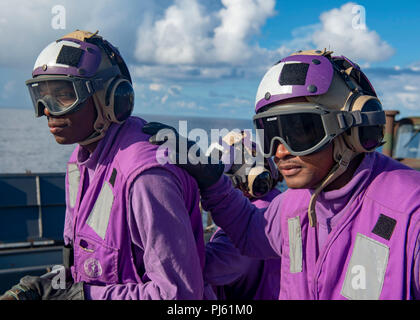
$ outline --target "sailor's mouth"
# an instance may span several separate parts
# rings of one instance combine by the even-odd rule
[[[57,134],[64,130],[67,126],[68,128],[68,124],[64,122],[63,122],[52,121],[48,122],[48,127],[50,128],[50,132],[53,134]]]
[[[283,176],[292,176],[297,174],[302,170],[302,166],[295,164],[280,164],[278,167],[278,168]]]

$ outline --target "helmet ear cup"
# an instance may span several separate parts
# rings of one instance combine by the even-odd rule
[[[371,152],[381,145],[384,135],[384,125],[377,125],[375,126],[362,126],[354,127],[344,134],[345,142],[356,152]],[[364,95],[359,95],[354,101],[350,107],[350,111],[354,111],[358,110],[362,112],[377,111],[382,111],[382,106],[380,102],[376,97]]]
[[[250,170],[249,174],[247,178],[247,183],[248,191],[251,196],[256,198],[260,198],[264,196],[272,189],[273,185],[273,178],[270,171],[265,168],[261,166],[256,166]]]
[[[116,77],[110,83],[107,88],[105,96],[105,112],[106,116],[109,120],[113,122],[120,123],[124,122],[131,114],[133,110],[134,104],[134,90],[131,84],[127,79]]]
[[[134,91],[129,81],[123,81],[116,87],[114,95],[114,112],[116,119],[120,122],[125,121],[131,114],[133,110],[134,104]]]

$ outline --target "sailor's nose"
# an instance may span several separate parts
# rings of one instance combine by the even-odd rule
[[[287,156],[291,155],[290,153],[284,145],[280,143],[277,148],[275,155],[276,158],[283,159]]]
[[[43,111],[45,116],[50,117],[51,115],[48,109],[45,107]]]

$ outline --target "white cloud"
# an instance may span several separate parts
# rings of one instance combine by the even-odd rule
[[[203,7],[195,0],[176,0],[174,4],[166,9],[164,18],[154,21],[149,16],[139,28],[137,32],[137,43],[135,55],[140,62],[151,62],[171,64],[176,64],[180,63],[187,64],[195,63],[202,53],[206,52],[208,45],[208,40],[206,37],[206,33],[209,28],[210,18],[205,15]]]
[[[338,52],[346,54],[357,61],[359,57],[367,61],[385,59],[392,53],[392,49],[380,39],[375,31],[351,29],[353,15],[351,9],[354,3],[348,3],[339,8],[322,13],[319,25],[303,26],[293,32],[293,40],[286,43],[277,50],[267,50],[249,42],[252,36],[258,34],[268,18],[275,14],[275,0],[223,0],[213,3],[192,0],[128,1],[130,0],[108,1],[97,0],[85,1],[62,0],[60,4],[66,9],[66,29],[53,30],[51,23],[54,14],[50,11],[55,4],[47,0],[38,0],[0,1],[0,40],[4,49],[0,51],[0,66],[30,68],[41,50],[50,42],[77,28],[92,31],[99,30],[102,35],[112,43],[120,48],[123,56],[132,65],[138,65],[136,73],[154,81],[167,77],[174,79],[196,78],[215,79],[238,76],[245,71],[249,74],[260,74],[261,69],[266,69],[279,54],[283,56],[297,49],[304,49],[331,45]],[[176,67],[163,69],[163,65]],[[367,22],[369,22],[369,12],[367,12]]]
[[[152,91],[158,91],[162,90],[163,86],[164,85],[156,83],[152,83],[149,85],[149,89]]]
[[[397,100],[401,102],[401,105],[409,109],[414,110],[419,110],[419,106],[418,102],[420,98],[420,93],[405,92],[401,92],[395,94]]]
[[[393,50],[375,31],[368,29],[352,29],[353,16],[352,9],[355,3],[350,2],[340,7],[322,13],[317,24],[302,26],[294,30],[291,35],[292,39],[276,50],[265,49],[251,42],[268,19],[275,14],[275,0],[223,0],[212,2],[193,0],[132,1],[128,0],[112,1],[95,0],[82,2],[69,0],[59,2],[67,9],[66,30],[54,30],[51,26],[51,8],[56,4],[46,0],[33,0],[11,1],[2,0],[0,4],[0,40],[3,48],[0,52],[0,67],[21,67],[28,71],[23,78],[13,78],[24,88],[23,81],[30,76],[30,69],[39,53],[48,43],[77,28],[92,31],[99,29],[101,35],[120,48],[121,53],[128,62],[130,71],[135,81],[137,100],[152,101],[185,110],[198,110],[205,107],[197,103],[177,100],[186,98],[181,96],[183,80],[195,79],[212,81],[220,79],[238,78],[243,79],[247,77],[253,81],[263,75],[267,67],[277,59],[299,49],[321,48],[330,46],[338,54],[343,54],[363,65],[386,59],[393,54]],[[398,75],[375,78],[374,86],[380,90],[386,108],[402,107],[412,111],[419,110],[416,105],[420,76],[400,73],[403,70],[394,70]],[[20,92],[17,88],[13,91],[13,85],[3,82],[1,94]],[[232,97],[231,106],[245,106],[250,102]],[[420,71],[420,62],[408,66],[412,72]],[[223,107],[218,103],[223,102],[220,97],[213,105]],[[369,27],[369,10],[365,21]]]
[[[166,9],[163,18],[154,20],[149,16],[138,29],[137,34],[136,58],[141,62],[164,64],[178,64],[203,66],[227,63],[236,65],[243,64],[256,54],[260,54],[258,48],[249,46],[248,41],[250,36],[259,32],[260,27],[264,24],[267,18],[274,14],[274,0],[222,0],[223,8],[219,11],[207,13],[202,5],[196,0],[176,0],[174,4]]]
[[[161,104],[165,104],[170,96],[177,96],[181,93],[182,87],[178,85],[169,85],[171,86],[167,87],[166,88],[164,84],[156,83],[150,83],[148,89],[153,92],[155,101],[160,101]]]
[[[176,107],[182,109],[200,110],[207,110],[206,108],[200,105],[199,105],[194,101],[177,101],[175,104]]]
[[[419,87],[420,79],[420,72],[414,73],[407,73],[407,69],[400,71],[400,73],[387,75],[383,73],[371,75],[369,78],[378,94],[384,108],[385,109],[395,109],[400,110],[402,114],[409,115],[420,115],[420,85]]]
[[[404,88],[404,90],[409,91],[413,91],[420,92],[420,87],[411,85],[406,85],[402,88]]]
[[[312,41],[312,36],[316,30],[320,28],[319,23],[314,25],[309,25],[296,28],[296,29],[292,30],[292,35],[293,39],[280,46],[276,51],[280,57],[284,57],[290,54],[299,50],[309,50],[314,48]]]
[[[52,13],[52,8],[57,4],[48,0],[23,0],[19,1],[3,0],[0,3],[0,41],[3,48],[0,52],[0,66],[28,68],[32,66],[41,50],[48,44],[66,34],[78,29],[92,31],[99,30],[99,34],[119,48],[123,48],[122,55],[130,60],[133,55],[135,39],[135,30],[139,23],[139,16],[159,9],[157,4],[152,1],[132,1],[128,0],[110,1],[97,0],[85,1],[63,0],[58,3],[65,8],[65,29],[54,29],[51,24],[52,20],[56,14]],[[161,5],[167,5],[160,0]]]
[[[417,61],[413,63],[408,67],[413,71],[420,71],[420,61]]]
[[[271,0],[222,0],[222,4],[226,7],[221,9],[218,15],[221,21],[220,25],[214,29],[214,39],[212,40],[214,47],[214,53],[219,62],[235,63],[242,60],[246,60],[252,57],[254,51],[249,46],[246,40],[251,35],[259,32],[261,26],[265,23],[266,19],[275,13],[274,8],[275,2]]]
[[[2,50],[0,50],[0,65],[7,66],[12,66],[29,65],[35,62],[36,55],[47,43],[54,41],[54,31],[49,24],[51,20],[51,11],[52,5],[47,1],[36,0],[38,1],[0,1],[0,41],[2,44]]]
[[[337,8],[324,12],[320,15],[320,23],[299,28],[294,31],[294,36],[292,40],[287,42],[277,50],[285,55],[300,49],[316,48],[321,49],[325,48],[333,50],[337,54],[344,55],[360,63],[384,61],[391,57],[396,52],[388,43],[381,39],[377,32],[368,28],[366,23],[365,28],[358,28],[356,22],[358,22],[357,15],[352,9],[358,7],[357,3],[349,2]],[[369,22],[369,12],[366,12],[366,21]]]
[[[322,26],[321,29],[313,34],[313,42],[319,48],[331,48],[344,55],[356,60],[362,60],[371,62],[376,61],[381,61],[386,60],[394,54],[394,50],[389,44],[382,40],[376,32],[367,28],[355,28],[354,24],[356,16],[353,10],[358,4],[350,2],[337,9],[333,9],[321,14],[320,18]],[[369,12],[366,12],[366,18],[367,22]]]

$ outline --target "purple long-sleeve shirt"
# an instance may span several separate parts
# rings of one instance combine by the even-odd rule
[[[280,267],[280,259],[276,259],[262,260],[241,255],[239,251],[230,240],[220,227],[206,245],[206,262],[204,270],[204,280],[208,283],[214,286],[219,300],[233,299],[237,300],[242,299],[278,299],[278,294]],[[274,188],[268,195],[261,199],[255,199],[251,202],[258,208],[267,208],[271,201],[281,192]]]
[[[122,300],[130,299],[137,300],[203,299],[203,279],[195,241],[188,212],[184,204],[180,184],[174,175],[167,170],[160,168],[152,168],[140,174],[134,182],[130,190],[130,204],[127,220],[132,241],[132,248],[136,267],[143,283],[116,284],[104,286],[85,284],[84,286],[86,299],[101,300],[109,299]],[[92,180],[97,163],[98,153],[94,152],[91,156],[84,150],[79,156],[79,164],[86,166],[89,174],[87,179]],[[66,219],[64,236],[67,241],[72,233],[71,219]]]
[[[220,225],[243,254],[253,257],[266,258],[281,256],[281,250],[280,207],[281,201],[287,192],[279,195],[262,214],[260,209],[251,204],[247,198],[243,196],[241,192],[233,188],[232,183],[223,175],[218,182],[202,193],[202,204],[204,209],[210,211],[216,223]],[[341,217],[348,205],[352,203],[362,189],[367,187],[368,168],[373,157],[368,154],[364,159],[355,173],[351,181],[346,184],[343,188],[327,192],[322,192],[317,201],[316,208],[317,220],[319,224],[318,233],[318,252],[322,249],[329,233],[340,221]],[[415,259],[412,277],[412,287],[413,295],[416,299],[420,299],[420,234],[417,239],[415,250]]]

